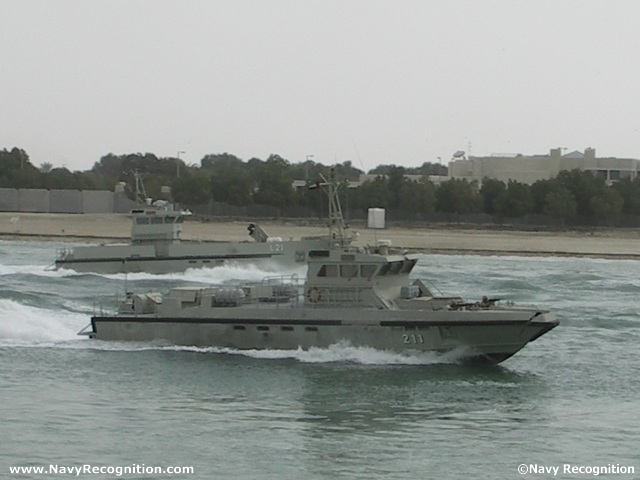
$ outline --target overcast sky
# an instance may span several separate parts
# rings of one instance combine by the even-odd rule
[[[447,163],[455,151],[464,150],[476,156],[497,153],[547,154],[550,148],[563,147],[569,151],[595,147],[597,156],[640,157],[640,1],[347,0],[124,0],[118,1],[0,0],[0,148],[24,148],[36,166],[46,162],[76,170],[87,170],[104,155],[151,152],[162,158],[179,154],[188,163],[198,164],[205,154],[229,152],[245,160],[277,153],[295,164],[313,154],[313,160],[326,164],[351,160],[356,167],[367,170],[384,163],[416,167],[426,161]]]

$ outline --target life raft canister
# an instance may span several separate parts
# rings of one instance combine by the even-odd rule
[[[320,292],[317,287],[312,287],[307,290],[307,297],[308,301],[312,303],[316,303],[320,301],[322,297]]]

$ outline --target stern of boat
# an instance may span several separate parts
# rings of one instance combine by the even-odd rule
[[[90,323],[77,333],[77,335],[81,336],[85,336],[91,339],[95,338],[95,328],[93,322],[93,318],[91,322],[92,323]]]

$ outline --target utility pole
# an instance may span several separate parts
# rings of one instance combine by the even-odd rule
[[[176,175],[178,179],[180,176],[180,155],[187,153],[184,151],[178,151],[177,154],[177,175]]]
[[[305,179],[308,183],[309,176],[308,171],[308,163],[305,167]],[[306,156],[306,162],[304,163],[307,163],[315,156],[312,154]]]

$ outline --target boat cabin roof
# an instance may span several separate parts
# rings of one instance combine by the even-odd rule
[[[184,217],[192,213],[179,210],[149,209],[132,209],[129,215],[134,220],[136,224],[141,225],[153,223],[155,224],[164,223],[181,223],[184,221]]]
[[[322,251],[310,251],[309,256],[309,263],[308,278],[325,278],[329,277],[354,278],[360,277],[370,279],[374,277],[384,277],[398,275],[409,275],[419,260],[419,255],[384,255],[355,251],[334,251],[324,250]]]

